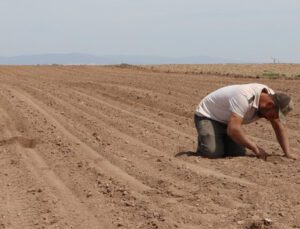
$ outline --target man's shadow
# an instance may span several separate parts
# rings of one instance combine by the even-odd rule
[[[175,157],[188,156],[188,157],[193,156],[200,156],[199,153],[191,151],[182,151],[177,153],[176,152]]]
[[[181,151],[175,154],[175,157],[187,156],[188,157],[198,157],[207,158],[209,157],[201,156],[199,152],[189,151],[184,150],[182,151]],[[233,155],[235,154],[229,155],[224,155],[223,157],[217,158],[209,158],[212,159],[216,159],[229,158],[246,157],[255,157],[255,155],[247,153],[246,153],[242,155]]]

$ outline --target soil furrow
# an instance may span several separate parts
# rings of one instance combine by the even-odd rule
[[[300,146],[299,133],[300,122],[299,93],[300,81],[287,79],[248,78],[212,75],[214,66],[209,66],[210,71],[209,75],[194,73],[193,66],[182,66],[188,70],[181,69],[178,65],[178,73],[157,72],[137,66],[6,66],[0,67],[0,201],[0,228],[82,228],[97,225],[107,228],[225,228],[250,228],[255,226],[262,227],[264,218],[271,218],[271,228],[299,228],[299,161],[292,161],[280,156],[282,152],[276,141],[272,128],[266,121],[261,121],[245,126],[246,133],[268,152],[274,155],[265,162],[252,157],[225,158],[214,160],[199,157],[194,153],[196,136],[193,120],[194,109],[202,98],[213,90],[226,85],[255,82],[266,84],[276,91],[282,91],[293,96],[296,106],[287,119],[287,127],[293,152],[299,153]],[[267,66],[251,66],[260,69]],[[279,65],[283,69],[287,69],[285,65]],[[223,65],[224,69],[232,67]]]

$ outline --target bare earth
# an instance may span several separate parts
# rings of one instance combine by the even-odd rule
[[[264,148],[273,155],[265,162],[252,157],[229,158],[213,160],[198,157],[193,153],[196,146],[196,133],[193,122],[194,109],[201,99],[209,92],[225,85],[252,82],[264,83],[275,89],[292,95],[297,106],[300,102],[300,80],[235,78],[228,76],[162,73],[136,68],[78,66],[2,67],[0,74],[0,228],[184,228],[300,228],[300,160],[294,161],[281,157],[282,153],[276,141],[270,125],[264,120],[245,126],[245,131]],[[287,125],[293,150],[300,156],[300,107],[296,106],[295,111],[288,116]]]

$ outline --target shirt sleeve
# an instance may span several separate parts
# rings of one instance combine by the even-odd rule
[[[244,118],[245,115],[249,108],[249,103],[247,97],[243,95],[239,95],[239,96],[232,97],[229,101],[230,107],[230,111],[238,115],[243,118]]]

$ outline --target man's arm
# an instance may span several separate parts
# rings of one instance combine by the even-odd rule
[[[246,136],[241,126],[243,121],[243,118],[238,115],[234,113],[232,113],[229,120],[227,130],[227,134],[237,143],[253,151],[254,154],[258,157],[259,157],[265,160],[268,155],[263,149],[259,147]]]
[[[297,159],[297,157],[290,152],[289,141],[287,131],[283,124],[281,123],[279,119],[273,119],[269,121],[271,122],[271,123],[275,133],[278,141],[286,157],[293,159]]]

